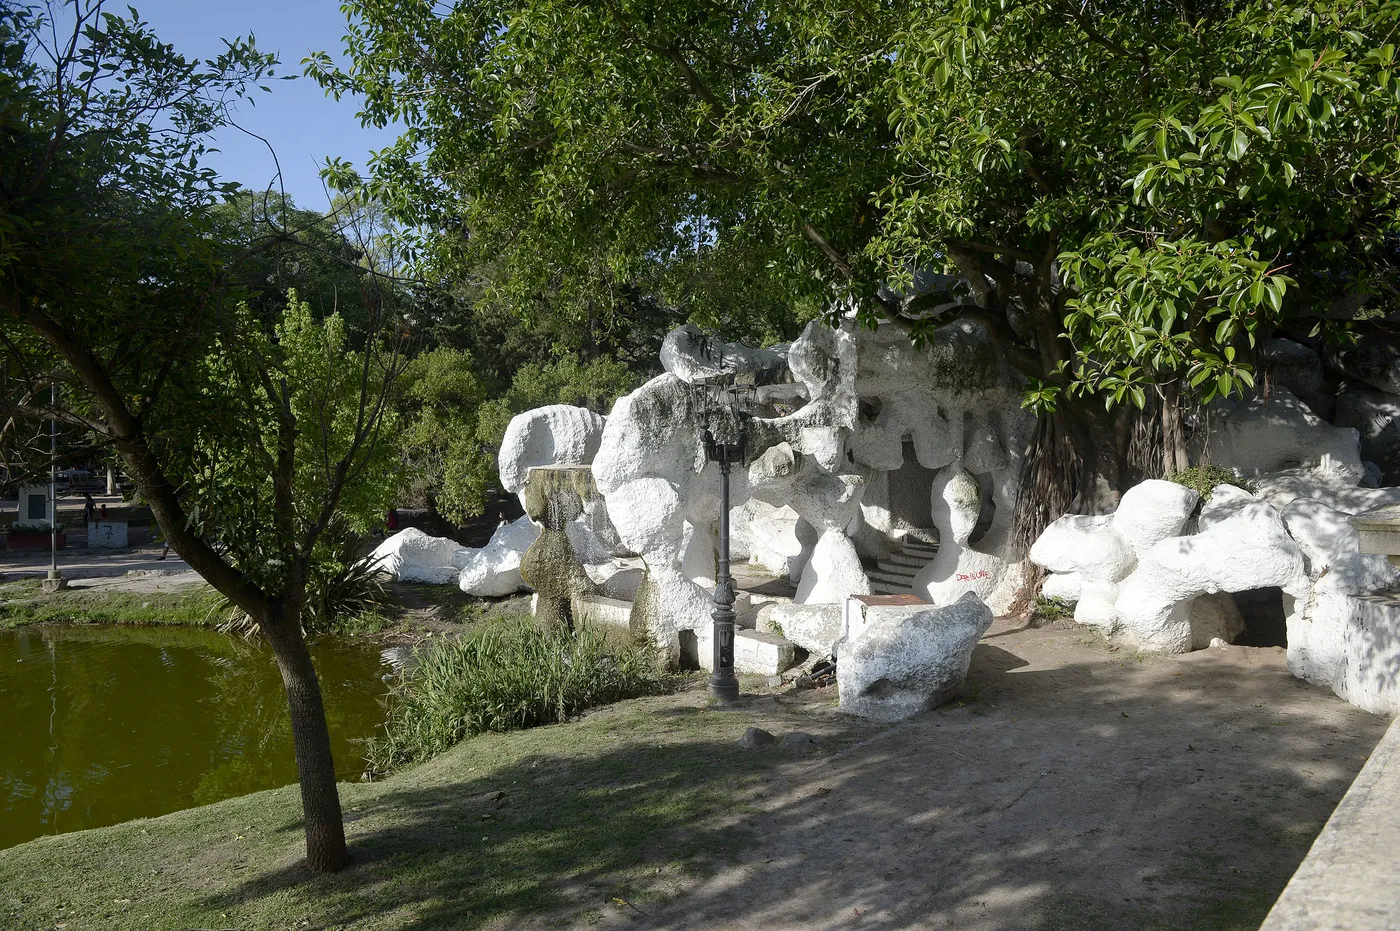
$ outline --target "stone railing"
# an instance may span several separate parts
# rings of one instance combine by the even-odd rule
[[[1387,731],[1329,820],[1262,926],[1261,931],[1378,931],[1400,927],[1400,809],[1400,718]],[[1362,553],[1386,555],[1391,563],[1400,566],[1400,504],[1357,514],[1349,520],[1359,533]]]

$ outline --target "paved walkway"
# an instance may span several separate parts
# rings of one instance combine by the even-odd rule
[[[63,576],[71,581],[125,576],[132,572],[171,574],[190,571],[188,566],[171,551],[166,560],[160,560],[161,547],[121,550],[106,550],[77,547],[60,550],[58,554],[58,567]],[[50,566],[50,554],[46,552],[11,552],[0,550],[0,581],[13,581],[26,578],[45,578]]]

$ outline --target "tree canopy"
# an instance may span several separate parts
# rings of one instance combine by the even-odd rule
[[[365,120],[407,128],[361,180],[342,162],[327,173],[341,187],[365,185],[404,220],[427,231],[425,256],[442,268],[491,260],[498,290],[523,297],[551,284],[572,307],[610,307],[618,282],[639,281],[662,294],[699,263],[749,270],[743,287],[792,307],[855,308],[867,323],[884,317],[920,335],[958,316],[976,318],[999,338],[1027,382],[1026,404],[1042,413],[1042,449],[1067,439],[1082,463],[1081,489],[1107,471],[1087,403],[1175,412],[1178,396],[1204,401],[1251,385],[1251,349],[1280,325],[1311,332],[1341,297],[1363,295],[1376,308],[1394,296],[1397,80],[1393,76],[1398,3],[1342,0],[1181,0],[1129,3],[1046,0],[671,4],[652,1],[466,0],[447,6],[418,0],[349,0],[348,69],[312,55],[306,69],[333,92],[360,94]],[[971,293],[918,294],[907,286],[915,269],[954,270]]]
[[[317,314],[293,292],[274,305],[243,279],[263,251],[287,241],[286,214],[274,235],[229,235],[229,214],[218,205],[234,189],[201,164],[210,131],[229,121],[229,106],[272,76],[277,62],[247,39],[230,40],[222,56],[191,61],[157,38],[135,13],[109,14],[99,0],[68,4],[0,5],[0,322],[0,351],[5,355],[7,416],[22,419],[56,418],[118,454],[174,550],[253,622],[272,646],[287,692],[303,800],[309,864],[318,871],[339,869],[347,858],[321,692],[302,634],[310,598],[327,603],[314,577],[340,524],[368,530],[392,493],[396,456],[386,432],[394,428],[390,397],[406,336],[394,290],[358,256],[330,251],[346,262],[357,287],[360,331],[353,345],[345,321],[329,307]],[[46,388],[62,385],[57,407]]]

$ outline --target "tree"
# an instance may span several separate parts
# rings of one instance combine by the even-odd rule
[[[43,390],[30,390],[6,413],[33,419],[52,417],[90,433],[117,453],[175,552],[251,619],[271,645],[286,690],[304,809],[308,865],[317,870],[338,870],[348,859],[321,692],[303,635],[309,576],[329,527],[340,519],[366,526],[382,507],[393,456],[387,455],[388,403],[403,338],[393,310],[394,293],[375,275],[360,275],[367,326],[360,350],[347,346],[345,326],[334,314],[316,317],[295,295],[276,313],[236,301],[246,258],[256,246],[219,236],[218,200],[233,189],[200,164],[208,132],[229,122],[231,104],[274,73],[275,60],[246,40],[233,40],[216,59],[192,62],[161,42],[137,16],[106,13],[100,0],[83,0],[64,6],[0,5],[0,290],[0,330],[10,377],[38,389],[59,381],[64,403],[52,408]]]
[[[428,256],[441,267],[462,267],[489,256],[514,294],[537,293],[547,276],[569,282],[560,292],[576,309],[620,281],[656,281],[674,257],[692,250],[739,257],[800,300],[855,307],[862,321],[891,320],[916,340],[959,316],[983,323],[1027,380],[1026,403],[1040,415],[1019,513],[1028,532],[1064,510],[1105,508],[1142,471],[1181,466],[1180,399],[1238,393],[1251,384],[1250,350],[1277,325],[1311,327],[1342,293],[1393,294],[1396,166],[1395,2],[1174,0],[1139,3],[1050,0],[935,0],[888,3],[668,4],[652,0],[460,2],[447,9],[417,0],[349,0],[348,71],[314,55],[305,68],[333,92],[362,94],[365,120],[408,128],[363,181],[339,163],[327,175],[342,187],[363,183],[403,218],[433,232]],[[917,268],[957,272],[961,288],[928,295],[903,287]],[[1149,463],[1142,440],[1165,428],[1168,456]]]
[[[642,379],[624,363],[601,357],[585,362],[568,353],[548,363],[527,363],[518,369],[509,388],[488,399],[475,373],[474,359],[467,353],[441,348],[420,354],[407,367],[398,384],[404,426],[402,446],[407,460],[405,472],[410,478],[408,493],[451,522],[461,522],[482,513],[491,495],[497,492],[497,455],[511,417],[530,409],[551,404],[570,404],[605,413],[616,398],[633,390]]]

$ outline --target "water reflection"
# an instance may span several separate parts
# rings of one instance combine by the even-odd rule
[[[166,628],[32,627],[0,634],[0,849],[37,836],[99,826],[157,814],[293,782],[296,776],[282,682],[266,645],[208,631]],[[342,779],[357,779],[363,768],[362,743],[382,720],[383,676],[391,670],[374,645],[325,639],[312,644],[312,656],[322,683],[337,770]]]

